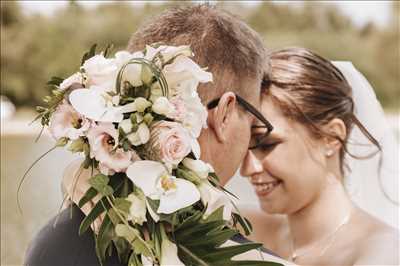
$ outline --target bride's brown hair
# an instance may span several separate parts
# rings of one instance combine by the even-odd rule
[[[341,72],[329,61],[309,50],[302,48],[288,48],[269,53],[270,74],[269,81],[269,89],[265,91],[271,98],[281,109],[285,116],[306,126],[315,137],[331,137],[337,139],[342,143],[340,151],[341,172],[344,173],[344,156],[346,152],[351,156],[359,159],[363,157],[353,155],[348,152],[346,146],[351,129],[356,125],[361,131],[377,148],[378,153],[381,149],[380,144],[368,131],[357,118],[354,114],[354,103],[352,97],[352,89]],[[338,118],[342,120],[346,127],[346,138],[344,139],[323,130],[323,126],[329,122],[334,118]],[[375,155],[375,153],[365,156],[368,157]]]

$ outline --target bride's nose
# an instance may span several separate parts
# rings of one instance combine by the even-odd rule
[[[240,174],[245,177],[248,177],[258,173],[261,173],[263,170],[262,164],[252,152],[252,151],[249,150],[246,155],[244,159],[240,170]]]

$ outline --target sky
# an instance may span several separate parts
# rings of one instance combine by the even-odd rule
[[[352,19],[356,25],[361,26],[371,21],[380,26],[387,24],[390,18],[391,8],[391,1],[329,1],[329,3],[333,3]],[[51,15],[56,9],[66,5],[69,1],[19,1],[23,6],[26,13],[34,13],[38,12],[44,14]],[[101,3],[111,2],[113,1],[79,1],[82,5],[90,8]],[[297,4],[303,1],[273,1],[282,4]],[[257,5],[261,1],[238,1],[250,5]],[[131,1],[133,5],[142,5],[144,1]],[[324,3],[328,1],[320,1]]]

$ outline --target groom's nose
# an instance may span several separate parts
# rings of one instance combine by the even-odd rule
[[[263,171],[263,168],[261,163],[253,153],[253,152],[249,150],[246,155],[243,161],[242,166],[240,170],[240,174],[245,177],[249,177],[255,174],[260,173]]]

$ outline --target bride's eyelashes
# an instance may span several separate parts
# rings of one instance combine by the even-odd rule
[[[276,141],[277,142],[273,142],[265,141],[267,142],[262,142],[258,145],[257,149],[261,150],[259,151],[269,152],[273,150],[277,145],[281,143],[282,142]]]
[[[264,134],[253,134],[252,137],[253,143],[257,143],[257,147],[253,149],[258,150],[264,152],[268,152],[273,150],[278,144],[282,143],[282,140],[280,139],[275,138],[267,137],[266,138]]]

